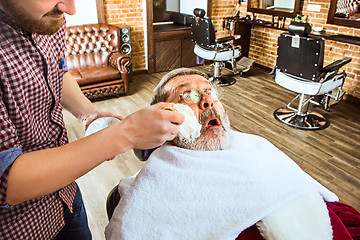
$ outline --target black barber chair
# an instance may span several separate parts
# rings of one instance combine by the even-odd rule
[[[195,43],[194,52],[196,55],[204,59],[214,61],[214,70],[212,80],[216,82],[220,86],[225,86],[230,85],[235,83],[237,81],[232,77],[226,77],[221,75],[221,69],[225,66],[225,62],[230,62],[232,66],[233,71],[236,71],[236,60],[240,55],[240,47],[235,47],[232,42],[235,38],[234,36],[230,36],[216,39],[215,35],[215,31],[211,18],[205,17],[205,10],[197,8],[194,11],[194,16],[191,21],[192,37],[193,42]]]
[[[288,32],[281,33],[278,39],[277,60],[275,70],[275,82],[281,86],[299,94],[285,107],[278,108],[274,113],[274,117],[281,122],[294,128],[310,130],[316,130],[326,128],[329,124],[327,118],[318,112],[309,112],[309,104],[321,105],[328,112],[330,108],[330,98],[334,98],[334,101],[339,102],[345,93],[342,88],[346,75],[345,71],[339,73],[340,68],[351,61],[351,58],[346,57],[336,61],[323,68],[324,50],[324,40],[319,37],[310,37],[311,26],[307,23],[292,22],[289,27]],[[296,108],[292,107],[293,102],[298,98],[298,104]]]
[[[106,209],[109,222],[111,218],[115,209],[118,204],[120,200],[120,195],[118,191],[118,185],[116,185],[109,193],[106,202]]]

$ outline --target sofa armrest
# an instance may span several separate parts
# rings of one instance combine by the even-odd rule
[[[127,66],[130,65],[131,61],[130,57],[127,55],[123,53],[119,52],[114,52],[110,54],[108,58],[108,62],[107,64],[117,69],[121,74],[128,73]]]
[[[129,84],[129,70],[126,68],[130,65],[131,61],[131,58],[127,55],[123,53],[119,52],[112,52],[109,56],[106,64],[111,66],[115,68],[120,72],[121,78],[124,83],[124,90],[126,94],[129,90],[128,88]]]

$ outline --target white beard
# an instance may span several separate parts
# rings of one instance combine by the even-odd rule
[[[198,121],[195,115],[193,110],[187,105],[181,104],[175,104],[174,108],[185,115],[184,123],[180,127],[180,131],[177,135],[172,142],[175,145],[182,148],[200,151],[212,151],[228,149],[230,147],[231,143],[232,136],[231,136],[229,120],[227,114],[225,119],[222,119],[221,123],[223,127],[222,129],[213,129],[213,134],[217,137],[211,138],[208,137],[203,134],[205,130],[205,123],[201,124]],[[216,117],[220,119],[220,115]],[[212,113],[210,110],[208,112]]]

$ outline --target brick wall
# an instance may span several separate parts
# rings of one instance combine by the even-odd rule
[[[146,69],[145,63],[144,28],[144,24],[143,19],[145,16],[145,9],[143,9],[143,5],[142,0],[104,0],[105,16],[106,22],[110,24],[116,25],[120,27],[127,26],[131,26],[132,48],[132,53],[133,71],[142,70]]]
[[[360,98],[360,46],[351,44],[328,40],[325,40],[325,53],[324,66],[338,59],[345,57],[351,57],[352,61],[343,68],[347,73],[347,77],[344,84],[344,88],[347,93],[355,97]],[[277,37],[283,31],[255,26],[253,26],[251,36],[249,57],[255,60],[257,63],[270,68],[274,67],[276,60]],[[360,36],[360,29],[350,27],[346,27],[329,24],[326,24],[327,20],[328,12],[330,5],[330,0],[312,0],[310,4],[321,5],[321,9],[320,12],[315,12],[307,11],[306,6],[306,1],[302,1],[301,6],[303,6],[302,10],[302,14],[308,17],[308,22],[314,27],[322,26],[328,34],[343,34],[355,36]],[[218,36],[223,36],[229,33],[225,30],[222,30],[222,18],[231,15],[234,11],[234,7],[239,8],[242,16],[246,15],[246,3],[241,4],[240,6],[236,4],[237,0],[213,0],[213,9],[212,16],[215,27],[218,31]],[[256,14],[256,18],[258,18],[271,21],[271,16],[266,15]],[[291,19],[287,19],[286,26],[290,23]]]
[[[146,68],[145,63],[144,29],[143,20],[145,16],[145,12],[143,0],[104,0],[105,12],[105,18],[108,23],[120,26],[131,26],[132,33],[133,61],[134,70],[143,70]],[[352,57],[352,62],[344,67],[348,75],[345,82],[344,87],[348,94],[360,98],[360,46],[327,40],[325,42],[325,65],[330,63],[345,56]],[[276,59],[277,36],[282,32],[278,30],[253,26],[251,38],[249,57],[255,60],[257,63],[270,68],[274,67]],[[325,28],[327,33],[336,34],[343,34],[356,36],[360,36],[360,29],[326,24],[328,11],[330,4],[330,0],[312,0],[310,4],[321,5],[321,12],[310,12],[306,10],[306,1],[302,0],[302,14],[308,16],[308,21],[314,26],[321,26]],[[247,14],[246,9],[246,3],[236,4],[239,0],[212,0],[213,4],[212,11],[212,17],[218,37],[224,36],[228,33],[222,29],[222,18],[234,15],[238,9],[242,16]],[[257,14],[255,17],[270,21],[272,16]],[[287,27],[291,20],[287,19]]]

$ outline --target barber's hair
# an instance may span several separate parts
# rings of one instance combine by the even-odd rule
[[[165,102],[167,97],[167,92],[165,86],[168,82],[175,78],[179,76],[192,75],[199,75],[205,78],[205,79],[209,79],[208,75],[199,70],[190,68],[180,68],[173,70],[163,76],[159,83],[156,87],[153,92],[153,96],[150,104],[152,105],[157,103],[160,102]]]

